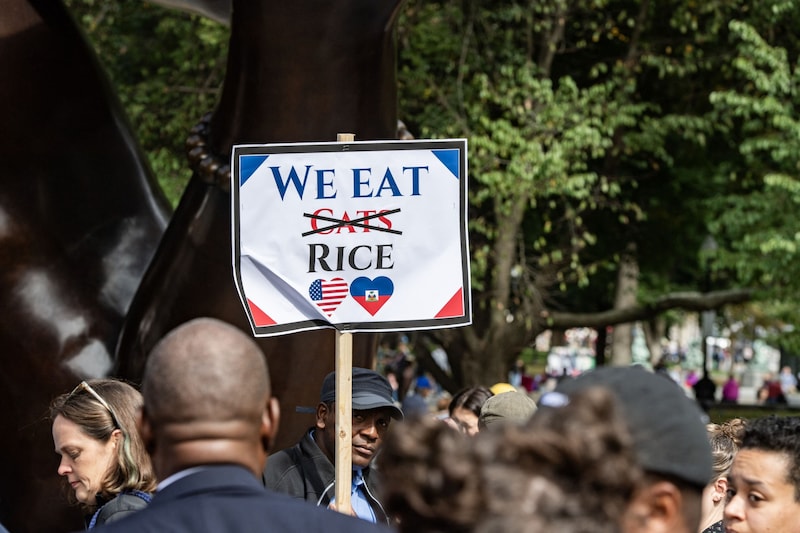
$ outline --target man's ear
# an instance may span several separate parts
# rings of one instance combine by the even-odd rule
[[[137,410],[136,417],[136,424],[141,438],[148,454],[152,457],[155,450],[155,441],[151,424],[143,406]]]
[[[669,533],[688,532],[684,522],[683,505],[683,495],[678,487],[667,481],[657,481],[639,488],[633,497],[625,514],[623,530],[644,533]]]
[[[324,429],[327,424],[327,417],[329,412],[329,408],[327,404],[322,402],[317,405],[316,411],[316,427],[319,429]]]
[[[260,431],[262,442],[265,452],[269,452],[272,448],[276,436],[278,432],[280,417],[280,406],[277,398],[271,397],[267,402],[263,411]]]

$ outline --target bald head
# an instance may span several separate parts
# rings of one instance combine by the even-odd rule
[[[270,397],[270,384],[266,360],[258,345],[247,335],[237,328],[215,319],[199,318],[186,323],[173,330],[156,345],[148,358],[142,388],[145,404],[149,419],[154,425],[201,422],[218,422],[235,420],[259,422],[266,398]]]
[[[271,397],[270,383],[265,355],[251,337],[235,327],[215,319],[199,318],[186,323],[173,330],[156,345],[149,355],[142,385],[144,406],[140,422],[141,433],[151,455],[156,473],[160,479],[190,467],[214,464],[238,464],[246,467],[257,477],[261,475],[279,423],[279,405],[277,399]]]

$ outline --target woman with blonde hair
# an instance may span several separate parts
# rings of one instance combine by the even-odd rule
[[[704,533],[724,533],[723,515],[728,487],[728,476],[735,456],[741,444],[741,439],[745,421],[739,418],[735,418],[721,424],[710,423],[706,426],[712,453],[713,478],[703,491],[701,506],[701,518],[699,532]]]
[[[115,521],[144,507],[150,502],[150,494],[156,489],[156,481],[150,459],[136,428],[137,411],[142,407],[142,395],[129,384],[113,379],[98,379],[79,383],[72,392],[58,396],[50,405],[50,414],[55,451],[61,458],[58,468],[58,474],[65,477],[72,490],[74,498],[87,512],[87,530],[98,525]]]

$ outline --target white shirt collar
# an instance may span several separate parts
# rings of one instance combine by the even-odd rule
[[[169,476],[163,480],[157,485],[156,492],[161,491],[169,485],[183,478],[195,473],[206,469],[208,467],[201,466],[197,466],[182,470],[173,474]]]

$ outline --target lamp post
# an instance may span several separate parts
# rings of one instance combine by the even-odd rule
[[[701,324],[703,343],[703,377],[708,377],[708,361],[711,354],[711,349],[709,341],[713,333],[713,327],[716,314],[715,310],[702,311]],[[703,290],[706,293],[710,292],[712,283],[710,263],[711,257],[717,249],[718,245],[713,236],[709,234],[704,239],[700,249],[704,271]]]
[[[702,369],[704,378],[708,376],[708,362],[709,358],[712,353],[712,343],[711,339],[713,331],[713,325],[715,318],[715,310],[702,311],[701,325],[702,336],[704,344],[703,349],[703,365]]]

